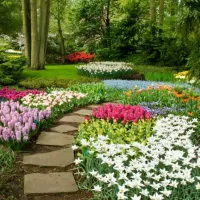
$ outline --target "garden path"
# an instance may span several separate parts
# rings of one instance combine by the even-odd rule
[[[33,171],[27,170],[28,172],[24,177],[24,194],[27,195],[36,194],[34,195],[47,194],[72,193],[78,191],[78,188],[74,178],[73,171],[75,170],[73,165],[74,159],[74,153],[71,147],[73,140],[74,136],[77,132],[79,124],[84,120],[84,116],[92,114],[92,108],[98,107],[98,105],[91,105],[83,109],[67,114],[57,122],[55,127],[51,128],[50,131],[45,132],[41,132],[41,133],[36,143],[36,153],[31,155],[25,155],[23,158],[23,164],[28,167],[34,167]]]

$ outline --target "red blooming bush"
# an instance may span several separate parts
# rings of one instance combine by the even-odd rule
[[[11,89],[8,87],[4,87],[4,88],[0,90],[0,98],[6,98],[4,99],[14,100],[23,98],[25,96],[30,93],[36,95],[34,94],[38,94],[43,93],[43,91],[35,90],[37,89],[33,90],[28,90],[20,91],[16,91],[16,89]]]
[[[143,107],[139,106],[135,106],[119,104],[104,104],[103,106],[99,106],[97,109],[93,109],[93,117],[106,120],[107,119],[113,121],[111,120],[116,120],[117,122],[121,121],[125,124],[128,122],[138,122],[138,120],[143,119],[151,119],[152,115],[151,112],[145,110]]]
[[[89,54],[88,52],[88,54],[84,52],[74,52],[76,53],[72,53],[64,58],[66,59],[66,60],[71,63],[75,63],[82,62],[87,63],[91,61],[95,58],[95,54]]]

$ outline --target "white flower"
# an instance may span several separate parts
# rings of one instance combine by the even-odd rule
[[[123,200],[128,198],[122,193],[117,193],[118,200]]]
[[[161,191],[160,192],[166,196],[169,197],[171,195],[172,191],[171,190],[167,190],[165,187],[165,190]]]
[[[76,165],[80,164],[83,160],[82,160],[79,158],[78,158],[74,160],[74,162]]]
[[[146,189],[142,189],[144,190],[141,190],[140,194],[141,194],[147,197],[149,195],[149,191]]]
[[[200,183],[197,183],[196,188],[198,190],[200,190]]]
[[[150,199],[153,200],[163,200],[163,198],[164,200],[163,195],[156,193],[155,194],[151,196],[150,194]]]
[[[71,149],[72,147],[72,150],[77,150],[79,147],[76,145],[72,145]]]
[[[131,197],[131,200],[141,200],[141,196],[134,195],[134,197]]]
[[[120,186],[120,184],[118,187],[119,193],[125,193],[127,191],[129,190],[125,187],[125,185]]]
[[[94,186],[94,188],[92,190],[94,191],[101,192],[102,187],[101,187],[98,185]]]

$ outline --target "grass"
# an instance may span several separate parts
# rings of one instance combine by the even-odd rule
[[[38,70],[40,71],[25,69],[23,72],[23,77],[24,79],[31,78],[41,78],[50,79],[54,78],[61,79],[71,79],[76,80],[82,77],[78,75],[78,70],[76,69],[76,65],[60,65],[56,64],[58,65],[47,65],[45,70]],[[173,68],[169,67],[161,67],[145,65],[134,65],[133,68],[134,71],[145,75],[145,80],[154,81],[169,81],[174,82],[175,80],[173,76],[174,72]]]
[[[170,72],[160,73],[162,72],[148,72],[146,73],[145,74],[145,80],[150,81],[160,81],[169,82],[173,82],[177,81],[174,76],[174,73]]]
[[[53,78],[64,79],[78,79],[80,77],[77,73],[77,69],[76,69],[75,65],[46,65],[45,68],[45,70],[38,70],[40,71],[25,69],[23,72],[23,78],[42,78],[49,79]]]
[[[138,73],[144,74],[145,78],[145,80],[150,81],[161,81],[174,82],[176,81],[174,77],[174,75],[175,71],[170,67],[160,67],[156,66],[142,65],[134,65],[133,68],[134,71]]]

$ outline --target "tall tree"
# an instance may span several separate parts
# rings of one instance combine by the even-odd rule
[[[47,40],[48,34],[49,20],[50,4],[50,0],[40,0],[40,4],[39,8],[40,10],[39,14],[37,11],[38,7],[38,0],[22,0],[23,22],[24,27],[25,43],[25,54],[28,60],[28,66],[32,69],[37,69],[35,70],[44,69],[46,53]]]
[[[156,22],[156,4],[155,0],[149,0],[149,1],[150,10],[149,8],[150,19],[153,24],[157,23]]]
[[[23,22],[23,28],[25,44],[26,44],[25,51],[25,56],[27,59],[27,64],[29,68],[31,64],[31,29],[30,12],[30,1],[24,0],[22,0],[22,6]]]
[[[61,61],[63,65],[65,62],[65,53],[66,55],[65,48],[65,39],[63,33],[63,29],[62,25],[64,21],[65,14],[67,6],[69,6],[68,4],[69,0],[54,0],[52,6],[51,13],[56,21],[57,25],[57,30],[59,38],[60,43],[60,47]]]
[[[163,25],[164,15],[164,7],[165,1],[163,0],[159,0],[159,25],[162,26]]]

